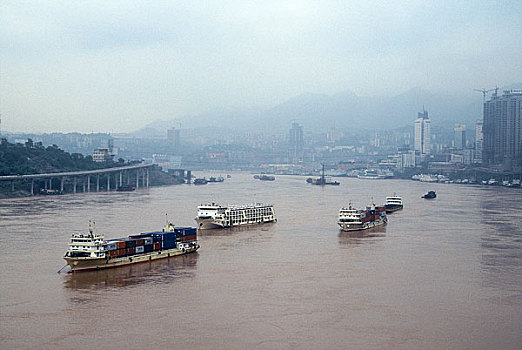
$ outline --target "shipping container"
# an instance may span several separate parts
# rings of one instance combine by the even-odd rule
[[[176,245],[175,241],[164,241],[162,247],[163,250],[172,249],[176,247]]]
[[[144,252],[147,253],[152,252],[153,250],[153,244],[146,244],[144,247]]]
[[[136,246],[143,246],[144,244],[144,240],[142,239],[136,239]]]
[[[143,253],[144,253],[144,246],[136,246],[135,249],[136,254]]]
[[[197,236],[195,235],[191,236],[183,236],[181,239],[182,242],[194,241],[197,240]]]
[[[126,248],[125,243],[124,241],[119,240],[117,241],[111,241],[111,243],[116,243],[117,247],[117,249],[121,249]]]
[[[161,250],[161,244],[160,242],[156,242],[154,243],[153,244],[153,249],[154,251]]]
[[[152,237],[147,237],[143,239],[144,241],[144,245],[151,245],[153,244],[153,240]]]
[[[109,256],[112,257],[116,257],[118,256],[118,252],[120,251],[117,250],[109,250],[108,253]]]
[[[116,242],[109,242],[111,243],[107,243],[106,248],[109,251],[118,249]]]
[[[136,248],[134,247],[130,247],[126,249],[127,251],[127,255],[134,255],[136,252]]]
[[[118,249],[117,252],[118,252],[117,256],[120,257],[125,256],[127,253],[126,249],[124,248],[120,249]]]
[[[128,239],[126,241],[125,239],[126,247],[127,248],[132,248],[136,247],[136,240]]]

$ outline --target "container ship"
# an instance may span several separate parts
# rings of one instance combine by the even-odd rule
[[[401,197],[394,195],[395,196],[386,197],[386,201],[385,205],[386,213],[392,213],[396,211],[404,209],[403,208],[403,202],[402,197]]]
[[[387,222],[386,210],[384,206],[376,206],[373,204],[362,210],[353,208],[351,203],[348,208],[341,208],[339,211],[339,217],[338,224],[342,231],[356,231],[368,229],[377,226],[386,224]]]
[[[111,240],[105,240],[103,234],[95,233],[94,222],[89,222],[89,233],[72,233],[69,245],[64,257],[72,272],[90,270],[97,270],[156,260],[196,252],[199,248],[197,237],[197,229],[192,227],[176,227],[169,222],[162,231],[147,232]]]
[[[257,203],[247,205],[223,206],[213,203],[211,204],[198,206],[196,221],[200,229],[226,228],[236,226],[259,224],[277,221],[275,215],[273,205]]]

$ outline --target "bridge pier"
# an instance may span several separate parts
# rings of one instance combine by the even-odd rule
[[[107,192],[111,191],[110,190],[110,174],[107,174]]]
[[[88,175],[87,178],[87,192],[90,192],[90,175]]]
[[[136,190],[139,189],[139,171],[137,168],[136,173]]]
[[[13,193],[15,188],[14,184],[14,181],[15,180],[11,181],[11,190]]]
[[[77,180],[77,178],[75,177],[73,177],[73,193],[76,194]]]
[[[87,192],[86,191],[86,180],[84,176],[82,183],[83,181],[83,193]]]
[[[31,182],[31,194],[33,197],[34,193],[34,179],[32,179]]]
[[[100,176],[98,173],[97,177],[96,190],[98,193],[99,191],[99,184]]]
[[[146,169],[146,187],[149,188],[149,169]]]
[[[122,186],[123,174],[123,173],[121,170],[119,173],[119,186]]]
[[[63,192],[64,190],[64,185],[65,177],[63,176],[61,177],[60,186],[60,191]],[[52,177],[50,180],[50,188],[52,188],[51,181]]]

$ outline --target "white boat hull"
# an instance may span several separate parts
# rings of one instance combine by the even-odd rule
[[[374,221],[360,224],[356,224],[344,222],[338,222],[339,227],[340,226],[341,231],[358,231],[372,228],[374,227],[383,225],[387,223],[387,222],[388,221],[379,219]]]

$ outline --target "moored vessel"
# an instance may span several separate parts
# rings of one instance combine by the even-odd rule
[[[394,195],[395,196],[392,196],[386,197],[385,208],[387,214],[392,213],[396,211],[404,209],[403,208],[403,202],[402,197]]]
[[[321,177],[314,179],[309,177],[306,181],[311,184],[316,185],[324,186],[325,185],[332,185],[336,186],[340,185],[340,182],[336,181],[332,181],[330,177],[325,177],[324,163],[323,165],[322,163],[322,170]]]
[[[205,178],[196,178],[193,183],[195,184],[193,185],[200,185],[207,184],[209,181]]]
[[[162,231],[148,232],[117,239],[105,240],[104,235],[95,232],[94,223],[90,221],[88,233],[73,233],[70,239],[69,246],[64,257],[72,272],[90,270],[96,270],[115,267],[161,259],[195,252],[199,247],[197,239],[197,229],[192,227],[175,227],[172,223],[168,223]]]
[[[200,229],[226,228],[234,226],[238,226],[247,225],[267,223],[276,221],[273,205],[259,203],[244,205],[222,206],[212,202],[211,204],[198,206],[196,221]]]
[[[387,222],[386,210],[384,206],[376,206],[373,204],[365,209],[356,209],[350,204],[348,208],[341,208],[339,211],[339,215],[338,224],[342,231],[359,231],[386,224]]]

